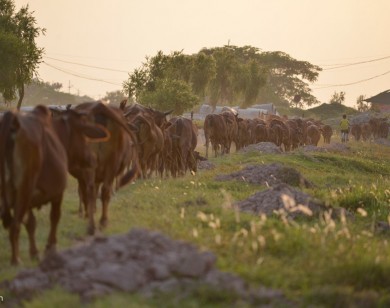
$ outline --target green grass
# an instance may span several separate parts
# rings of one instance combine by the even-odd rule
[[[113,196],[109,212],[110,225],[103,233],[107,235],[128,232],[131,228],[138,227],[161,231],[175,239],[190,241],[202,249],[212,250],[218,257],[217,265],[220,270],[236,273],[253,285],[262,285],[283,290],[288,298],[302,306],[338,307],[353,306],[361,301],[370,306],[386,307],[390,302],[389,294],[390,276],[390,251],[387,234],[374,234],[373,227],[378,220],[387,221],[390,207],[390,148],[377,145],[351,142],[352,151],[344,154],[295,152],[281,155],[261,155],[257,153],[236,153],[220,158],[210,158],[216,166],[215,170],[200,171],[195,176],[189,175],[179,179],[159,179],[141,180],[122,189]],[[347,208],[353,215],[344,219],[333,219],[326,215],[292,222],[286,222],[276,217],[263,218],[244,213],[236,213],[232,208],[232,203],[244,199],[266,187],[237,181],[222,182],[213,180],[217,174],[230,173],[251,164],[266,164],[275,162],[295,168],[314,184],[313,188],[303,190],[329,205]],[[154,299],[145,299],[137,295],[116,293],[89,303],[90,307],[124,306],[131,302],[133,307],[157,307],[164,303],[164,307],[224,307],[235,300],[225,294],[216,294],[203,290],[186,298],[162,295]],[[67,248],[85,238],[86,222],[78,216],[78,199],[76,182],[70,178],[62,209],[62,217],[58,233],[59,249]],[[78,297],[57,287],[35,296],[32,300],[24,302],[24,307],[65,307],[82,305]],[[19,269],[9,267],[10,252],[7,232],[0,228],[0,240],[3,246],[0,252],[0,281],[13,278]],[[39,248],[43,249],[47,238],[49,223],[49,206],[36,211],[38,220],[37,239]],[[21,256],[25,267],[35,267],[37,263],[28,259],[27,234],[22,230],[21,235]],[[238,301],[237,307],[246,306]]]

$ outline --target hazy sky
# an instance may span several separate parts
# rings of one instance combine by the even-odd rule
[[[122,83],[133,69],[140,67],[146,56],[154,56],[159,49],[166,53],[183,50],[185,54],[197,53],[203,47],[219,47],[229,43],[238,46],[250,45],[265,51],[282,51],[299,60],[308,61],[325,69],[312,87],[314,95],[322,102],[328,102],[334,91],[346,91],[346,105],[355,106],[357,96],[363,94],[369,97],[390,88],[390,0],[242,0],[88,0],[15,0],[17,9],[28,3],[40,27],[46,28],[46,35],[38,38],[38,45],[45,48],[44,63],[40,64],[39,75],[45,81],[62,83],[66,92],[70,83],[70,92],[89,95],[95,98],[103,97],[107,92],[122,89]],[[334,69],[329,69],[343,64],[356,64]],[[113,70],[91,68],[86,66],[94,66]]]

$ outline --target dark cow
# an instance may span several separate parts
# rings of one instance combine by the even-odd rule
[[[361,137],[362,133],[361,125],[359,124],[353,124],[351,127],[350,131],[351,133],[354,137],[355,141],[359,141]]]
[[[265,142],[268,141],[268,129],[266,125],[264,124],[260,124],[256,125],[254,133],[255,135],[255,143]]]
[[[368,123],[363,123],[361,126],[361,132],[363,141],[368,141],[370,139],[371,135],[371,125]]]
[[[225,121],[227,129],[226,136],[227,134],[227,153],[230,153],[231,146],[232,142],[234,142],[237,150],[238,128],[237,119],[236,117],[237,115],[230,111],[225,111],[221,113],[222,116]]]
[[[173,157],[175,161],[175,167],[178,169],[174,171],[173,176],[176,176],[176,171],[180,175],[184,175],[189,168],[190,171],[197,172],[197,167],[195,154],[194,152],[197,145],[197,129],[191,120],[181,117],[170,119],[171,124],[169,131],[172,138],[172,149]]]
[[[219,150],[222,156],[225,153],[227,153],[228,145],[227,127],[224,119],[222,115],[216,114],[208,114],[205,119],[204,124],[204,131],[206,143],[206,158],[208,158],[208,153],[209,143],[211,142],[214,151],[215,157],[217,157]]]

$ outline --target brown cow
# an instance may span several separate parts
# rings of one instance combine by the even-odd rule
[[[102,214],[100,220],[100,225],[102,228],[106,226],[108,221],[108,207],[111,196],[114,181],[119,175],[120,177],[118,188],[125,185],[135,179],[138,175],[140,171],[138,156],[136,149],[136,138],[133,132],[130,130],[121,110],[112,106],[107,106],[100,102],[90,102],[81,104],[75,107],[75,110],[82,111],[88,114],[89,119],[105,127],[110,133],[110,138],[107,142],[91,144],[89,155],[94,164],[85,164],[85,160],[80,165],[79,172],[74,176],[78,179],[82,202],[85,207],[85,211],[89,221],[88,226],[88,234],[94,234],[95,230],[95,225],[93,215],[96,204],[97,194],[100,187],[101,193],[100,195],[102,203]],[[131,170],[125,171],[131,165]]]
[[[39,208],[44,204],[51,202],[50,223],[50,231],[46,247],[46,252],[54,251],[57,242],[56,235],[57,228],[61,213],[60,207],[62,202],[63,194],[66,185],[68,162],[66,153],[68,148],[78,147],[71,132],[78,123],[78,135],[85,139],[82,122],[77,122],[77,118],[66,117],[61,119],[66,129],[62,136],[67,136],[67,143],[63,145],[54,128],[50,112],[45,106],[38,106],[30,114],[23,114],[7,112],[2,119],[0,131],[0,186],[2,190],[0,212],[4,227],[9,229],[9,236],[12,249],[11,263],[16,264],[20,263],[19,252],[19,238],[21,223],[25,224],[29,240],[29,251],[32,258],[37,257],[38,253],[35,240],[36,221],[32,210],[35,206]],[[88,127],[87,134],[90,138],[94,138],[95,132],[92,127]],[[105,135],[103,131],[98,131],[99,138]]]
[[[313,124],[307,127],[307,144],[317,146],[319,141],[321,137],[321,132],[320,128],[316,125]]]
[[[204,124],[204,131],[206,143],[206,158],[208,158],[208,151],[210,141],[214,151],[215,156],[216,158],[220,149],[221,156],[222,155],[227,152],[228,145],[227,128],[226,123],[222,115],[216,114],[208,114],[205,119]]]
[[[321,127],[322,129],[322,136],[323,134],[324,142],[325,144],[329,144],[331,139],[331,137],[333,133],[332,127],[331,126],[326,124]]]

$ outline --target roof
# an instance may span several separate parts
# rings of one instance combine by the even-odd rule
[[[372,97],[365,99],[364,100],[364,101],[373,103],[386,104],[390,104],[390,89],[385,91],[384,91]]]

